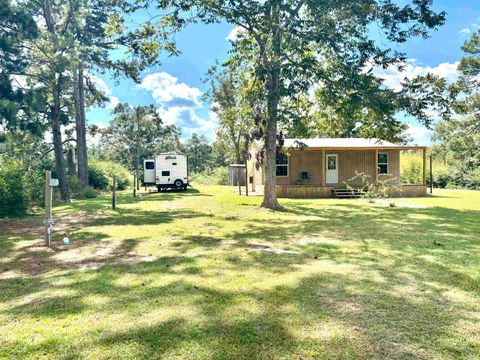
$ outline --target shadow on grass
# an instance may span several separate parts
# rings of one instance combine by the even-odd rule
[[[109,350],[111,356],[129,351],[127,358],[147,359],[177,355],[187,357],[193,347],[198,358],[233,358],[237,359],[293,357],[338,358],[386,358],[391,357],[418,358],[475,357],[476,346],[471,339],[461,338],[459,333],[454,332],[455,326],[469,320],[469,312],[434,290],[425,282],[418,281],[416,285],[424,290],[414,288],[411,293],[399,293],[396,289],[404,284],[403,274],[394,268],[383,268],[381,273],[388,281],[374,280],[366,273],[353,276],[325,272],[300,278],[299,284],[258,290],[230,291],[196,285],[193,278],[175,281],[161,286],[153,285],[146,280],[142,283],[119,285],[123,270],[119,267],[104,267],[101,272],[89,280],[72,282],[58,287],[70,290],[76,295],[52,297],[13,307],[8,313],[17,316],[24,314],[55,319],[66,315],[95,310],[95,306],[83,301],[88,295],[108,296],[108,304],[101,307],[105,317],[129,310],[135,321],[121,328],[111,327],[87,338],[85,346],[89,348],[100,346]],[[150,264],[140,264],[138,271],[130,267],[129,273],[144,274],[178,272],[177,267],[197,261],[191,258],[177,259],[166,258]],[[164,320],[148,321],[149,315],[163,308],[180,308]],[[191,309],[197,316],[182,315],[181,309]],[[77,347],[71,347],[71,355],[79,355]],[[303,336],[295,335],[292,326],[300,330]],[[249,303],[255,312],[241,306]],[[56,354],[61,350],[54,347],[49,350]]]
[[[83,346],[88,349],[99,347],[107,351],[106,358],[122,354],[130,358],[188,357],[209,358],[379,358],[477,358],[480,352],[474,336],[463,330],[466,324],[475,322],[476,307],[449,298],[447,290],[462,290],[478,302],[480,280],[464,269],[478,265],[480,211],[462,211],[437,207],[416,209],[374,207],[355,202],[308,206],[303,202],[291,202],[289,213],[275,214],[265,220],[246,220],[236,215],[215,216],[187,209],[148,212],[121,208],[117,214],[104,214],[101,219],[88,219],[88,225],[151,225],[181,219],[204,218],[205,222],[218,228],[226,221],[244,221],[246,226],[235,231],[210,235],[181,235],[170,245],[179,255],[129,263],[117,261],[129,257],[142,239],[127,239],[111,252],[111,258],[101,258],[99,269],[86,269],[84,277],[74,270],[47,277],[0,279],[0,301],[9,304],[1,314],[11,317],[32,316],[54,320],[64,316],[98,312],[107,318],[125,314],[131,321],[121,326],[92,326],[84,335]],[[263,277],[292,276],[295,282],[275,287],[257,287],[252,283],[229,290],[226,284],[234,273],[240,278],[250,271],[259,272]],[[30,348],[23,343],[5,345],[7,350],[22,347],[33,354],[47,351],[54,355],[80,356],[81,350],[70,337],[61,341],[41,344]],[[220,250],[228,252],[218,272],[198,263],[207,257],[214,265]],[[79,228],[75,228],[80,241],[91,246],[95,235]],[[213,255],[190,255],[189,250],[212,249]],[[100,296],[106,301],[100,305],[88,302],[90,296]],[[279,254],[261,251],[266,248],[297,251]],[[21,257],[12,261],[11,265],[29,263],[30,259]],[[49,297],[25,297],[48,289]],[[155,320],[155,313],[172,308],[170,313]],[[209,280],[210,286],[197,285],[200,278]],[[45,261],[53,267],[56,261],[47,254]],[[306,267],[314,269],[309,275],[301,272]],[[342,268],[348,268],[351,272],[341,273]]]

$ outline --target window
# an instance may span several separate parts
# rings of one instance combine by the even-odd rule
[[[169,175],[170,177],[170,171],[162,171],[161,175],[164,176],[168,177]]]
[[[276,163],[276,176],[288,176],[288,156],[282,153],[278,154],[277,152]]]
[[[336,165],[337,157],[335,156],[327,156],[327,170],[336,170],[337,166]]]
[[[154,163],[155,162],[149,161],[145,163],[145,169],[150,170],[154,169]]]
[[[171,164],[173,165],[171,166],[176,166],[178,164],[175,162]]]
[[[388,174],[388,153],[378,153],[378,174]]]

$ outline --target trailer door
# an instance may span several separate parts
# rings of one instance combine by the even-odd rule
[[[155,184],[155,165],[154,160],[144,160],[144,184]]]

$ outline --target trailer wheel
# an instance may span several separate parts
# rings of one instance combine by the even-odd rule
[[[183,181],[179,179],[177,179],[174,183],[175,187],[178,189],[184,188],[183,187]]]

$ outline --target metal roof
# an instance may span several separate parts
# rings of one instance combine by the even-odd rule
[[[311,139],[285,139],[284,143],[284,147],[289,148],[300,148],[305,146],[309,148],[359,148],[357,149],[366,148],[384,148],[393,149],[397,148],[401,149],[410,148],[424,148],[419,146],[412,146],[400,145],[374,138],[313,138]]]

